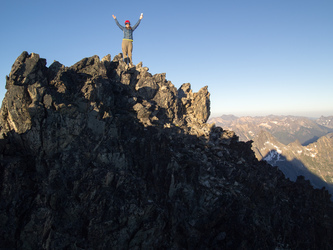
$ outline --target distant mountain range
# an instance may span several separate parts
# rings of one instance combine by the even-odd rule
[[[315,120],[305,117],[289,116],[274,116],[274,115],[258,117],[237,117],[233,115],[224,115],[220,117],[210,118],[208,122],[214,123],[224,129],[234,131],[241,141],[246,141],[253,140],[252,149],[259,160],[264,160],[273,166],[278,166],[290,180],[296,180],[297,176],[302,175],[307,179],[309,179],[314,187],[321,188],[325,186],[333,195],[333,116],[325,117],[321,117]]]
[[[316,124],[317,123],[321,125],[326,127],[331,128],[333,129],[333,116],[326,117],[322,116],[320,118],[316,120]]]

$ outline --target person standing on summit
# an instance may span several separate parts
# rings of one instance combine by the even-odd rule
[[[119,24],[118,19],[117,21],[116,16],[112,15],[118,27],[123,31],[124,35],[124,37],[122,41],[122,49],[124,61],[131,66],[133,66],[132,60],[133,40],[133,33],[140,23],[142,18],[143,18],[143,13],[141,13],[140,17],[137,23],[132,27],[130,25],[130,21],[128,20],[125,21],[125,27]]]

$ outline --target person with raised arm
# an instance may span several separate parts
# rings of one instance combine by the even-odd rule
[[[133,42],[133,33],[140,23],[143,17],[143,13],[142,12],[138,21],[135,25],[131,27],[130,21],[128,20],[125,21],[125,27],[119,24],[118,20],[117,20],[115,15],[112,15],[117,25],[123,32],[124,36],[122,42],[122,48],[123,58],[125,62],[131,66],[133,66],[132,58]]]

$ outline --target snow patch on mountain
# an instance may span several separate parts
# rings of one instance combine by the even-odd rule
[[[271,129],[271,125],[270,125],[267,123],[262,123],[258,126],[269,128],[267,129]]]
[[[268,162],[271,163],[271,162],[275,162],[280,161],[280,154],[278,152],[274,151],[270,151],[263,159]]]
[[[269,141],[267,141],[264,143],[265,147],[264,150],[266,148],[266,144],[268,148],[275,148],[276,152],[280,154],[282,153],[282,150],[276,145]],[[270,145],[272,146],[269,146]]]
[[[307,156],[311,156],[309,157],[315,158],[318,152],[317,151],[315,148],[305,148],[307,152],[303,153]],[[316,148],[316,145],[315,146]]]
[[[261,150],[266,150],[266,147],[269,151],[265,157],[263,159],[268,162],[272,165],[273,165],[278,161],[283,161],[283,157],[282,159],[281,157],[283,151],[280,148],[280,147],[276,145],[269,141],[267,141],[264,143],[265,147]]]

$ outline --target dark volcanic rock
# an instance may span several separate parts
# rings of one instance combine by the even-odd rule
[[[55,62],[47,68],[46,61],[37,55],[24,52],[15,62],[6,84],[7,92],[2,104],[0,116],[0,163],[0,247],[12,249],[247,249],[329,249],[333,242],[333,212],[329,194],[326,190],[314,190],[308,182],[301,178],[294,183],[286,179],[278,169],[256,159],[249,143],[240,142],[233,132],[206,124],[210,112],[208,91],[206,87],[193,94],[189,84],[184,84],[177,90],[164,74],[151,75],[141,63],[129,70],[119,55],[112,60],[109,55],[101,60],[96,56],[84,59],[69,68]]]

